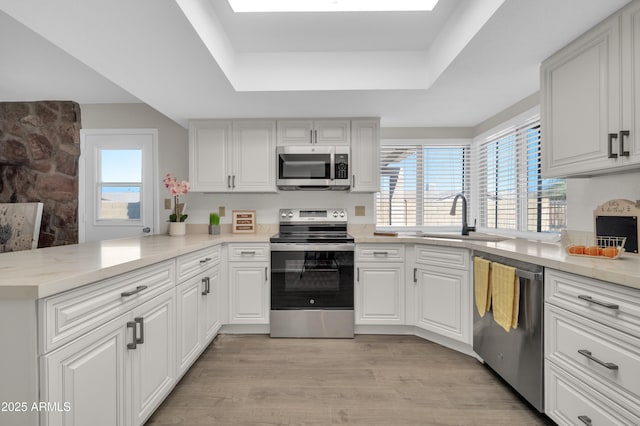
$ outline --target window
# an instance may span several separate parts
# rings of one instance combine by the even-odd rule
[[[98,150],[100,177],[98,182],[100,198],[97,213],[97,219],[117,219],[128,220],[132,219],[140,220],[140,194],[142,186],[142,149],[109,149],[103,148]]]
[[[450,230],[458,230],[461,225],[462,208],[458,208],[455,216],[449,215],[454,197],[460,192],[469,198],[469,146],[465,144],[438,146],[422,144],[404,144],[389,142],[383,143],[381,147],[380,164],[381,191],[376,194],[376,221],[378,227],[391,227],[436,228]]]
[[[566,185],[564,179],[541,179],[540,134],[540,120],[537,116],[487,138],[479,147],[479,191],[480,225],[488,228],[528,232],[558,232],[566,226]]]

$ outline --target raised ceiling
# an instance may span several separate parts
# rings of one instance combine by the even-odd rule
[[[539,62],[629,1],[623,0],[440,0],[433,12],[415,12],[234,14],[225,0],[55,0],[0,0],[0,100],[70,99],[82,103],[144,102],[184,126],[189,118],[330,116],[380,116],[384,127],[419,126],[474,126],[539,89]]]

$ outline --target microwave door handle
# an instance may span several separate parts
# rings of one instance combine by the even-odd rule
[[[330,155],[330,179],[332,182],[335,178],[335,152],[331,152]]]

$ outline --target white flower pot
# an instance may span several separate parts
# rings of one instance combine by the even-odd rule
[[[169,235],[172,236],[181,236],[186,234],[186,222],[169,222]]]

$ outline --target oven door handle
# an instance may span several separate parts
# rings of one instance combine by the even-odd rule
[[[317,244],[309,243],[271,243],[271,251],[274,252],[284,251],[288,252],[295,251],[317,251],[321,252],[324,251],[328,252],[333,251],[354,251],[355,245],[351,243],[341,243],[331,244],[327,243],[323,244],[315,243]]]

